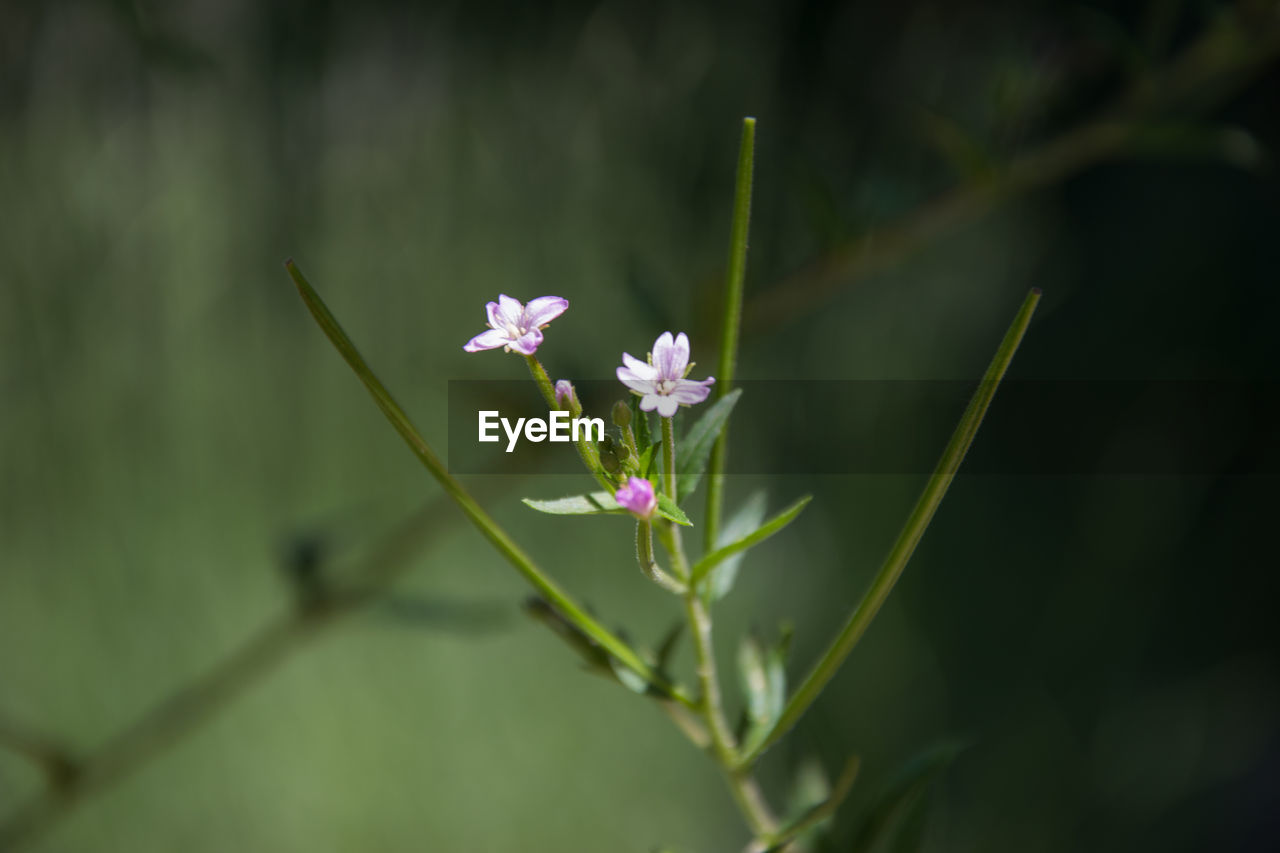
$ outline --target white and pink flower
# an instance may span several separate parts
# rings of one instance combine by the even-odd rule
[[[543,341],[542,329],[567,309],[569,302],[562,297],[546,296],[535,298],[526,305],[517,300],[504,294],[499,296],[498,302],[488,302],[486,306],[489,329],[472,338],[464,347],[464,351],[471,352],[500,348],[508,352],[513,350],[527,356],[534,354]]]
[[[673,417],[681,405],[688,406],[703,402],[709,395],[714,376],[703,380],[692,380],[685,378],[689,370],[690,345],[686,334],[682,332],[673,338],[672,333],[667,331],[657,338],[647,364],[624,352],[622,356],[624,366],[616,368],[617,379],[641,397],[640,409],[646,411],[657,410],[661,417]]]

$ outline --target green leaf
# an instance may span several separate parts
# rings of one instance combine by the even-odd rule
[[[754,635],[748,634],[740,642],[737,659],[740,684],[746,703],[746,711],[749,722],[749,730],[768,723],[767,706],[767,694],[769,683],[765,665],[765,655],[758,640]]]
[[[614,658],[610,656],[608,662],[616,679],[626,688],[638,694],[645,695],[649,690],[650,686],[648,681]]]
[[[1012,322],[922,492],[861,602],[853,609],[842,628],[814,667],[797,688],[769,736],[753,748],[744,750],[741,764],[749,767],[768,746],[775,742],[798,720],[826,686],[870,625],[904,569],[953,481],[1027,329],[1041,295],[1040,289],[1032,288]]]
[[[676,620],[661,641],[656,655],[655,670],[661,673],[668,673],[669,665],[679,640],[682,635],[685,624],[683,620]]]
[[[678,505],[677,505],[664,493],[659,492],[657,495],[657,514],[675,523],[685,526],[692,526],[692,523]]]
[[[639,407],[640,397],[632,393],[629,400],[629,404],[632,414],[632,424],[638,448],[645,448],[654,445],[651,428],[650,413],[642,411]]]
[[[918,817],[924,802],[924,796],[933,782],[954,760],[967,744],[957,741],[947,741],[929,748],[909,761],[894,777],[864,816],[852,849],[858,853],[892,853],[901,849],[899,842],[903,841],[904,832]]]
[[[658,448],[658,444],[650,444],[646,449],[641,452],[637,462],[641,477],[649,478],[655,456]]]
[[[764,520],[766,507],[766,495],[762,489],[753,493],[730,519],[723,528],[716,544],[717,548],[730,544],[748,535],[758,529]],[[708,594],[711,600],[718,600],[728,594],[735,583],[740,565],[745,556],[744,550],[724,557],[719,565],[709,569]]]
[[[676,456],[678,495],[684,497],[694,492],[706,468],[709,455],[714,444],[742,393],[742,389],[734,389],[711,406],[693,426],[678,446]]]
[[[858,773],[860,761],[854,756],[847,760],[841,773],[833,787],[829,784],[825,774],[816,760],[811,759],[802,765],[795,781],[788,811],[790,818],[772,838],[768,853],[785,850],[811,851],[850,791]]]
[[[740,681],[746,701],[747,725],[744,743],[748,745],[764,737],[781,712],[786,698],[786,686],[785,663],[793,632],[789,625],[783,625],[777,643],[766,650],[753,634],[745,636],[739,647],[738,660]]]
[[[572,496],[551,500],[539,500],[525,498],[521,501],[526,505],[541,512],[558,515],[624,514],[628,511],[617,504],[612,495],[605,491],[601,491],[583,495]]]
[[[719,548],[698,561],[691,570],[691,583],[697,584],[717,565],[724,560],[749,548],[768,538],[789,524],[804,508],[813,497],[806,495],[750,533],[723,547]]]

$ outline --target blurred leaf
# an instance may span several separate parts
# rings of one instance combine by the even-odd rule
[[[398,593],[384,598],[379,605],[379,613],[390,620],[446,632],[473,634],[491,633],[508,625],[510,618],[509,606],[496,603],[447,599]]]
[[[740,642],[737,659],[740,685],[746,700],[746,710],[750,727],[755,727],[768,723],[768,698],[769,680],[766,672],[764,651],[755,635],[747,634]]]
[[[566,619],[545,599],[537,595],[527,597],[523,604],[524,611],[533,618],[547,626],[567,643],[582,659],[588,670],[599,672],[607,672],[612,670],[611,657],[597,642]]]
[[[752,633],[744,637],[739,647],[738,660],[739,677],[746,702],[747,724],[743,744],[752,744],[764,736],[781,713],[786,699],[786,683],[785,664],[793,632],[789,624],[781,628],[778,641],[766,650]]]
[[[748,535],[759,528],[765,517],[766,495],[763,490],[758,490],[749,497],[723,527],[717,540],[717,548],[730,544]],[[745,557],[745,549],[724,557],[718,566],[711,568],[707,592],[711,600],[720,600],[733,588],[742,561]]]
[[[682,635],[686,623],[682,620],[677,620],[664,636],[659,646],[654,664],[656,670],[662,673],[666,673],[671,659]]]
[[[647,693],[649,689],[649,683],[643,678],[613,658],[609,657],[609,664],[616,679],[629,690],[642,695]]]
[[[947,741],[931,747],[913,758],[897,773],[864,817],[852,848],[857,853],[904,853],[908,850],[918,849],[918,837],[916,846],[912,847],[912,833],[908,831],[914,821],[923,820],[917,811],[922,811],[926,793],[933,782],[954,760],[967,745],[958,741]]]
[[[847,797],[858,774],[860,761],[856,755],[848,759],[833,788],[829,785],[825,773],[816,759],[810,759],[803,764],[797,774],[788,808],[791,817],[774,836],[770,851],[796,851],[800,853],[813,849],[815,841],[821,836],[837,810]]]
[[[627,510],[617,504],[612,495],[605,490],[584,495],[571,496],[553,500],[537,500],[529,498],[521,499],[524,504],[541,512],[558,515],[626,514]]]
[[[694,493],[705,469],[712,448],[743,391],[739,388],[728,393],[709,408],[693,426],[677,448],[677,464],[678,494],[682,498]]]
[[[693,567],[690,574],[691,583],[697,584],[719,563],[729,557],[742,552],[775,534],[796,518],[813,496],[806,495],[756,529],[726,546],[721,547],[699,560]]]
[[[978,181],[995,176],[996,168],[981,143],[954,120],[931,110],[920,108],[916,114],[916,124],[927,141],[949,165],[956,176],[966,181]]]

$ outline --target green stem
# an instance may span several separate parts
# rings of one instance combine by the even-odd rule
[[[741,324],[751,205],[755,131],[755,118],[748,117],[744,120],[738,161],[720,345],[719,363],[716,375],[715,395],[718,400],[732,390]],[[706,514],[704,521],[704,551],[709,552],[716,546],[723,499],[723,472],[727,459],[728,443],[728,426],[726,422],[713,446],[707,471]]]
[[[305,303],[324,332],[370,393],[376,404],[425,467],[478,530],[519,573],[568,620],[593,639],[624,665],[678,701],[693,708],[693,702],[683,691],[668,683],[629,646],[590,616],[548,576],[535,563],[485,511],[447,470],[385,387],[372,371],[318,294],[291,259],[286,267]]]
[[[887,598],[918,544],[954,478],[1023,336],[1040,297],[1040,291],[1034,288],[1028,295],[1011,325],[909,517],[867,592],[818,662],[792,696],[768,734],[752,749],[742,756],[740,767],[749,767],[765,749],[778,740],[805,712],[829,682],[868,627]]]
[[[637,560],[642,571],[648,578],[669,591],[682,595],[686,590],[685,584],[669,575],[659,567],[654,557],[652,542],[652,529],[650,523],[646,521],[637,521],[636,538]]]
[[[571,400],[569,407],[565,409],[556,401],[554,387],[546,370],[534,354],[525,356],[530,371],[543,396],[551,410],[567,410],[575,418],[582,414],[581,406]],[[612,495],[618,487],[612,480],[605,476],[600,465],[598,451],[587,438],[587,430],[583,430],[575,444],[579,456],[586,467],[603,487]]]
[[[776,830],[776,821],[748,768],[739,765],[734,738],[726,722],[714,653],[711,618],[706,604],[694,586],[690,586],[685,595],[686,613],[694,643],[697,675],[700,691],[701,710],[711,739],[712,753],[723,770],[730,792],[753,832],[759,838],[767,837]]]
[[[677,504],[676,461],[674,431],[673,424],[674,418],[661,417],[662,427],[664,466],[664,484],[666,493],[673,504]]]

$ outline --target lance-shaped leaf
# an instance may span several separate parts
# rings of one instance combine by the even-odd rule
[[[598,491],[593,493],[548,500],[539,500],[528,498],[521,499],[523,503],[532,508],[541,512],[558,515],[626,514],[627,510],[617,504],[613,496],[606,491]]]
[[[861,760],[856,756],[851,756],[847,761],[834,787],[830,787],[820,766],[816,761],[809,761],[802,765],[797,777],[793,794],[792,816],[771,839],[770,851],[792,850],[798,845],[801,850],[809,850],[813,842],[846,798],[857,776]]]
[[[677,477],[678,493],[682,498],[694,492],[706,468],[711,449],[729,417],[741,394],[741,389],[735,389],[713,404],[692,427],[677,448]]]
[[[548,500],[522,499],[523,504],[541,512],[557,515],[575,515],[628,514],[628,510],[618,505],[613,496],[603,490],[587,494]],[[657,515],[684,526],[693,526],[684,512],[665,495],[659,494],[657,498]]]
[[[861,853],[877,853],[911,848],[902,842],[904,833],[920,816],[928,789],[964,748],[966,744],[956,741],[949,741],[935,745],[912,759],[899,771],[865,815],[851,850]]]
[[[956,475],[1029,324],[1040,297],[1040,291],[1034,288],[1027,296],[1007,332],[917,502],[862,600],[851,612],[843,627],[814,667],[797,688],[768,737],[752,748],[743,750],[741,766],[750,767],[764,749],[779,738],[801,717],[831,679],[867,629],[897,581]]]
[[[714,568],[726,559],[740,553],[766,539],[781,530],[795,518],[811,500],[811,496],[805,496],[751,532],[705,556],[696,563],[691,570],[691,583],[697,584]]]
[[[716,543],[717,548],[732,544],[757,530],[764,523],[766,506],[766,495],[762,489],[753,493],[723,527]],[[737,579],[739,568],[745,556],[745,551],[739,551],[725,557],[718,565],[708,570],[706,593],[711,601],[718,600],[728,594]]]
[[[793,632],[790,625],[783,625],[777,642],[766,650],[754,635],[746,635],[740,645],[738,660],[740,681],[746,700],[747,725],[743,743],[749,745],[764,737],[782,710],[786,697],[785,663]]]

